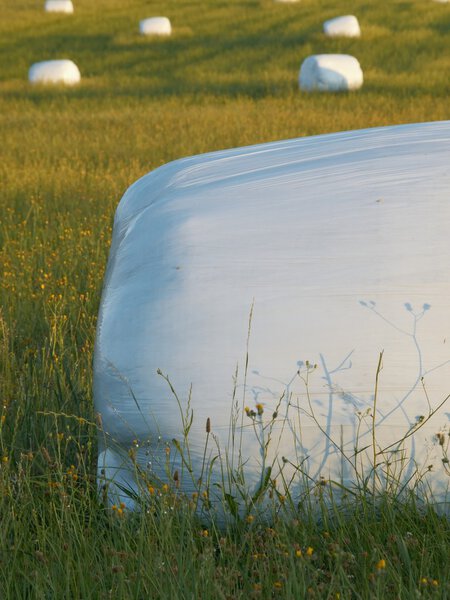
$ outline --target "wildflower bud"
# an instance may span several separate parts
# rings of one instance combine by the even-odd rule
[[[99,413],[97,413],[96,416],[95,420],[96,420],[97,427],[101,430],[103,429],[102,418],[101,414]]]
[[[275,583],[274,581],[274,585],[273,583],[275,589],[281,589],[283,584],[281,583],[283,582],[277,581]]]
[[[263,404],[259,403],[255,405],[257,406],[256,407],[258,415],[261,416],[263,414],[264,410]]]
[[[444,445],[445,441],[445,437],[443,433],[440,432],[436,434],[438,441],[439,445],[442,446]]]
[[[208,416],[206,423],[206,433],[208,433],[209,434],[211,430],[211,424],[210,419]]]
[[[111,570],[112,570],[113,573],[117,573],[125,571],[124,570],[124,566],[122,565],[114,565]]]
[[[276,419],[278,415],[277,411],[275,411],[272,416],[272,418],[275,420]]]
[[[41,452],[44,458],[48,464],[52,464],[52,460],[48,451],[45,447],[41,447]]]
[[[381,559],[377,562],[376,566],[377,570],[382,570],[386,568],[386,563],[385,559]]]
[[[177,487],[179,486],[179,475],[178,470],[175,470],[173,477],[174,480]]]

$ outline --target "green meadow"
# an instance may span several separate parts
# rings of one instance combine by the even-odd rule
[[[97,314],[115,207],[128,186],[142,175],[173,159],[214,150],[337,131],[450,118],[450,6],[427,0],[303,0],[292,5],[263,0],[74,0],[75,14],[45,14],[41,0],[0,0],[0,525],[0,599],[191,599],[278,598],[373,599],[450,598],[450,522],[411,498],[381,497],[376,504],[364,491],[343,509],[322,507],[320,493],[292,516],[280,509],[269,523],[245,517],[225,530],[195,517],[192,499],[179,497],[175,484],[151,491],[148,509],[129,515],[120,505],[111,511],[98,496],[95,482],[97,422],[92,397],[92,359]],[[336,53],[356,55],[364,72],[364,87],[353,93],[325,94],[299,92],[297,80],[300,64],[309,54]],[[83,80],[75,87],[30,85],[26,77],[33,62],[68,57],[78,65]],[[362,29],[361,39],[328,39],[322,33],[322,21],[343,14],[356,14]],[[163,40],[139,36],[139,19],[159,15],[170,17],[174,35]]]

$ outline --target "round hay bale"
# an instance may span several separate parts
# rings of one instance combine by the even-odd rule
[[[285,3],[289,4],[292,3],[296,3],[300,1],[301,0],[274,0],[274,2],[279,3]]]
[[[28,77],[29,81],[34,84],[58,84],[73,85],[79,83],[81,78],[80,72],[75,63],[70,60],[52,60],[35,63],[31,66]]]
[[[361,32],[358,20],[354,15],[347,15],[345,16],[337,17],[324,22],[323,27],[325,35],[332,37],[360,37]]]
[[[139,29],[142,35],[153,36],[151,35],[166,36],[171,35],[172,30],[170,20],[166,17],[152,17],[140,21]]]
[[[71,0],[47,0],[45,4],[45,12],[61,13],[72,14],[74,10],[73,4]]]
[[[291,498],[294,505],[302,499],[307,483],[324,493],[332,487],[335,501],[341,484],[349,489],[359,480],[399,490],[409,484],[440,501],[450,501],[450,478],[442,461],[446,448],[450,406],[450,313],[448,309],[450,248],[448,191],[450,184],[450,122],[367,129],[282,141],[185,158],[160,167],[130,186],[117,208],[97,327],[94,364],[95,409],[100,415],[98,481],[108,492],[110,501],[134,506],[136,494],[149,495],[148,486],[171,485],[190,496],[194,491],[215,505],[246,513],[241,493],[261,500],[263,481]],[[189,453],[183,436],[188,429]]]
[[[324,54],[310,56],[304,60],[301,66],[299,74],[299,86],[301,90],[308,91],[318,91],[333,92],[355,90],[361,87],[363,83],[363,73],[357,59],[353,56],[341,54]]]

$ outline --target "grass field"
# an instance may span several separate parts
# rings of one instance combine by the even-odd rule
[[[180,503],[172,490],[156,490],[150,511],[125,518],[121,506],[111,512],[97,499],[95,483],[96,426],[92,400],[92,356],[96,319],[115,206],[129,183],[169,160],[206,151],[334,131],[449,118],[449,6],[426,0],[305,0],[288,6],[267,0],[77,0],[73,16],[46,14],[38,0],[0,0],[0,174],[2,201],[0,223],[0,383],[1,387],[0,452],[0,598],[271,598],[450,598],[450,522],[415,504],[400,505],[388,498],[376,507],[364,498],[343,517],[340,512],[324,513],[318,524],[306,508],[297,518],[265,524],[245,520],[226,533],[196,521],[189,502]],[[301,61],[310,53],[346,52],[359,58],[366,82],[360,91],[348,94],[307,94],[298,92],[297,77]],[[53,58],[71,58],[80,68],[83,83],[74,88],[29,86],[26,75],[32,63]],[[362,39],[326,39],[321,32],[323,20],[349,12],[358,15],[363,33]],[[170,18],[175,32],[169,39],[151,40],[138,36],[138,19],[163,14]]]

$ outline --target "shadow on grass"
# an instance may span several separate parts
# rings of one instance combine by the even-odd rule
[[[298,69],[317,28],[313,26],[299,34],[288,30],[292,19],[285,17],[274,23],[260,25],[258,31],[235,28],[221,38],[209,32],[199,36],[180,34],[164,39],[147,39],[137,34],[122,41],[115,35],[49,34],[41,39],[31,36],[22,39],[20,49],[15,52],[21,75],[34,62],[68,57],[79,66],[84,81],[76,88],[41,87],[4,90],[4,96],[17,99],[26,98],[38,104],[56,95],[74,98],[96,98],[118,96],[163,98],[173,96],[202,94],[227,97],[245,96],[257,99],[285,93],[296,84]],[[11,60],[11,47],[2,47],[0,51],[0,58]],[[292,71],[292,79],[286,80],[286,70],[290,70],[292,62],[296,65]],[[9,78],[6,72],[2,78],[5,83]],[[285,81],[279,81],[283,73]],[[42,42],[37,52],[35,47]]]

